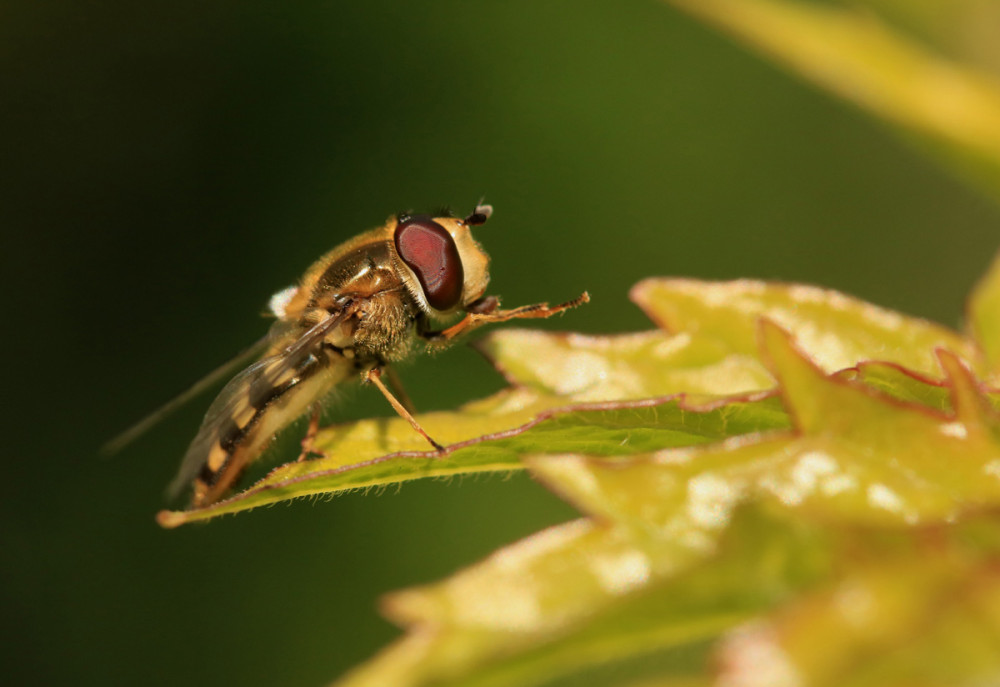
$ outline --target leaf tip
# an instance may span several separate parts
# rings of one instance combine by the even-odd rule
[[[671,285],[680,280],[663,277],[647,277],[634,284],[628,292],[629,299],[640,308],[647,317],[654,322],[658,328],[668,333],[672,333],[676,329],[664,309],[656,307],[657,300],[655,291],[669,289]]]
[[[187,522],[187,514],[182,511],[178,511],[160,510],[155,517],[156,521],[163,529],[174,529]]]
[[[939,347],[935,352],[941,367],[945,374],[956,418],[968,425],[978,425],[991,414],[988,409],[988,405],[981,392],[975,376],[965,361],[951,351]]]
[[[791,333],[769,318],[762,317],[758,319],[758,346],[772,373],[779,376],[788,360],[792,358],[801,359],[806,359],[805,355],[797,350]]]
[[[1000,304],[1000,252],[994,258],[986,272],[973,288],[966,305],[966,329],[984,355],[990,371],[996,373],[1000,366],[1000,319],[997,315]]]

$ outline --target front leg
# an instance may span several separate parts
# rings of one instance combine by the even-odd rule
[[[499,309],[499,301],[494,297],[483,298],[467,306],[467,315],[455,325],[440,331],[423,331],[418,329],[419,335],[432,345],[445,345],[456,337],[486,324],[517,319],[534,319],[547,318],[590,301],[589,293],[585,292],[578,297],[556,306],[550,306],[546,303],[533,304],[508,310]]]
[[[430,344],[446,344],[455,335],[449,336],[444,335],[446,330],[431,330],[430,321],[426,315],[422,315],[417,323],[417,334]],[[487,314],[492,313],[498,309],[500,303],[498,298],[494,296],[489,296],[478,299],[463,308],[467,314],[462,322],[468,320],[471,314]]]

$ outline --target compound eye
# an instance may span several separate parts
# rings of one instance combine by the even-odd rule
[[[402,219],[395,230],[395,247],[400,257],[415,273],[429,305],[436,310],[448,311],[460,303],[464,278],[464,271],[456,244],[446,229],[427,216],[412,216]]]

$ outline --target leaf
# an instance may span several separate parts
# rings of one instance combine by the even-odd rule
[[[777,521],[758,510],[744,510],[714,553],[660,539],[625,544],[629,536],[619,528],[580,521],[552,528],[509,547],[441,584],[398,593],[387,598],[384,611],[397,622],[413,623],[420,628],[338,683],[342,687],[366,687],[370,685],[531,685],[599,663],[676,646],[715,636],[790,596],[797,588],[829,574],[830,561],[818,545],[823,535],[795,524]],[[671,577],[671,584],[657,587],[656,581]]]
[[[329,457],[283,465],[271,471],[264,479],[231,498],[198,510],[161,512],[157,519],[163,527],[172,527],[298,497],[398,483],[414,479],[487,471],[520,469],[522,456],[542,450],[582,451],[592,455],[619,456],[669,446],[697,444],[764,427],[777,428],[787,426],[787,418],[776,399],[736,400],[714,407],[695,407],[680,399],[659,398],[644,401],[554,406],[554,399],[528,390],[511,390],[452,412],[423,414],[420,421],[431,434],[448,441],[443,454],[421,449],[422,441],[402,419],[365,420],[325,430],[317,437],[317,449],[332,452]]]
[[[964,541],[973,527],[986,525],[995,531],[1000,522],[979,516],[944,533],[874,535],[869,532],[856,533],[851,545],[853,564],[835,579],[726,637],[717,650],[718,680],[722,684],[761,685],[799,684],[818,685],[973,685],[996,684],[1000,669],[1000,548],[973,546]]]
[[[893,363],[863,362],[854,367],[843,370],[836,374],[837,379],[864,384],[874,390],[906,403],[924,406],[942,412],[950,412],[952,408],[949,388],[944,381],[926,377]]]
[[[973,345],[957,333],[934,323],[881,308],[835,291],[806,285],[743,280],[724,282],[656,278],[643,281],[632,288],[632,297],[655,322],[668,332],[684,332],[698,343],[691,346],[703,350],[720,350],[727,354],[758,355],[758,320],[765,316],[794,335],[800,347],[827,373],[855,366],[860,361],[881,361],[895,363],[916,372],[937,377],[940,373],[933,349],[943,347],[978,365],[979,353]]]
[[[721,28],[805,78],[928,142],[946,163],[957,163],[964,171],[972,173],[996,195],[1000,190],[1000,81],[969,58],[976,50],[956,50],[950,45],[947,53],[967,56],[961,62],[928,48],[929,42],[895,29],[870,9],[843,3],[818,3],[799,0],[667,0],[674,5]],[[925,25],[944,25],[944,19],[963,20],[961,13],[973,10],[971,3],[940,3],[937,15],[925,20]],[[984,11],[986,22],[977,24],[987,28],[996,17]],[[914,16],[899,12],[912,28]],[[997,38],[996,30],[986,33],[995,46]],[[978,26],[972,15],[966,26]],[[975,35],[970,30],[955,35]]]
[[[708,446],[670,449],[610,461],[586,455],[542,456],[528,460],[534,475],[592,518],[551,529],[506,548],[444,582],[391,595],[384,606],[388,617],[413,629],[409,635],[338,684],[351,687],[374,685],[532,685],[601,661],[621,660],[666,647],[714,638],[759,612],[767,615],[796,600],[795,593],[831,583],[849,554],[856,557],[860,532],[875,533],[860,548],[874,561],[885,554],[886,536],[900,538],[912,565],[926,554],[912,548],[914,527],[949,527],[983,508],[1000,507],[1000,451],[997,416],[968,369],[952,353],[938,352],[953,410],[944,412],[886,397],[863,383],[827,375],[793,345],[790,335],[766,321],[759,338],[795,428],[742,436]],[[699,606],[691,580],[702,580],[715,602]],[[762,578],[747,574],[758,564],[773,576]],[[752,544],[732,560],[734,542]],[[748,563],[751,551],[763,556],[757,564]]]
[[[752,352],[737,351],[702,339],[696,340],[686,333],[674,336],[657,331],[607,337],[507,330],[496,333],[480,344],[480,349],[491,359],[510,382],[580,401],[631,399],[685,393],[691,395],[732,395],[768,389],[774,386],[774,380]]]
[[[973,291],[969,303],[969,323],[970,335],[974,337],[984,354],[991,375],[990,379],[995,383],[1000,380],[1000,254],[994,260],[987,273],[976,286]]]
[[[819,507],[827,514],[866,521],[909,523],[948,520],[972,505],[1000,502],[1000,475],[994,475],[1000,453],[993,430],[997,419],[968,369],[950,353],[939,351],[938,356],[947,376],[954,413],[940,413],[923,406],[900,403],[844,381],[826,377],[794,349],[787,335],[772,324],[763,328],[765,346],[798,434],[781,448],[782,459],[759,477],[761,486],[787,504]]]

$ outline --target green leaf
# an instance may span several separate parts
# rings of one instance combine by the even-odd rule
[[[738,399],[716,406],[695,407],[682,399],[659,398],[643,401],[556,406],[557,398],[515,388],[452,412],[430,413],[420,416],[421,423],[431,434],[447,442],[443,454],[423,449],[423,440],[400,418],[358,421],[320,431],[315,448],[329,453],[328,457],[287,464],[274,469],[264,479],[231,498],[198,510],[161,512],[158,519],[162,526],[172,527],[298,497],[399,483],[414,479],[480,472],[520,469],[522,456],[541,451],[580,451],[592,455],[613,456],[628,455],[657,448],[697,444],[764,428],[787,427],[787,418],[776,398]]]
[[[827,373],[855,366],[858,362],[875,360],[899,364],[917,372],[933,376],[940,376],[934,349],[942,346],[978,365],[979,351],[958,333],[934,323],[881,308],[838,292],[813,286],[745,280],[722,282],[659,278],[646,280],[634,286],[631,296],[650,317],[668,332],[683,332],[694,340],[691,345],[706,355],[708,351],[719,351],[727,355],[758,356],[758,320],[764,316],[795,335],[800,347]]]
[[[768,389],[774,386],[774,380],[752,352],[736,351],[715,341],[695,340],[689,334],[671,335],[656,331],[608,337],[507,330],[496,333],[480,344],[480,348],[497,366],[510,382],[581,401],[633,399],[684,393],[691,395],[730,395]]]
[[[1000,379],[1000,255],[991,264],[987,273],[976,286],[969,301],[969,323],[970,333],[978,343],[986,359],[991,380],[996,384]]]
[[[940,363],[946,372],[954,413],[941,413],[925,406],[906,404],[871,392],[867,387],[827,377],[794,349],[787,335],[772,324],[763,329],[766,352],[779,379],[786,406],[795,422],[797,434],[783,450],[784,465],[772,465],[764,476],[775,496],[791,504],[815,505],[830,513],[837,513],[854,520],[915,523],[930,520],[947,520],[971,505],[1000,502],[999,448],[993,428],[997,419],[968,369],[950,353],[938,351]]]
[[[417,630],[338,683],[340,687],[435,685],[451,687],[533,685],[604,662],[620,660],[711,638],[792,596],[796,590],[829,575],[831,562],[822,545],[826,537],[817,529],[777,520],[760,510],[743,509],[714,552],[664,538],[636,541],[620,528],[579,521],[545,531],[505,549],[442,584],[397,593],[386,599],[385,610],[395,621],[414,625]]]
[[[942,412],[950,412],[952,408],[949,388],[944,381],[931,379],[893,363],[864,362],[855,367],[843,370],[836,375],[837,379],[864,384],[874,390],[909,404],[920,405]]]
[[[669,449],[612,460],[582,455],[542,456],[528,460],[535,476],[592,518],[557,527],[508,547],[442,583],[395,594],[387,599],[385,610],[394,621],[413,628],[411,634],[347,677],[341,685],[529,685],[582,669],[596,662],[619,661],[671,646],[727,636],[726,631],[760,613],[766,617],[833,583],[845,564],[860,554],[878,562],[892,544],[903,550],[899,558],[914,566],[923,556],[921,527],[950,527],[982,509],[1000,507],[1000,449],[997,416],[968,369],[950,352],[937,352],[953,410],[942,411],[888,397],[860,381],[826,374],[794,346],[789,334],[766,320],[758,336],[795,428],[748,434],[708,446]],[[916,595],[938,583],[928,568],[928,579],[910,590]],[[741,550],[739,563],[730,558],[734,541],[753,544]],[[819,667],[803,684],[824,684]],[[709,591],[702,598],[689,585],[700,580]],[[757,564],[748,561],[748,550],[763,556]],[[747,573],[755,568],[769,571],[763,578]],[[955,580],[962,579],[962,570],[947,569]]]
[[[994,518],[977,516],[944,531],[917,533],[854,532],[850,546],[851,564],[830,581],[725,638],[718,647],[716,665],[724,666],[716,677],[725,684],[884,685],[995,685],[1000,673],[1000,549],[968,541],[976,528],[987,527],[995,532],[1000,523]]]
[[[996,13],[985,3],[958,2],[930,3],[910,2],[910,6],[922,6],[923,14],[900,3],[877,2],[857,3],[793,0],[667,0],[674,5],[717,26],[810,81],[850,101],[923,140],[942,159],[973,175],[996,195],[1000,192],[1000,81],[988,71],[986,59],[979,63],[974,56],[990,54],[998,39]],[[934,48],[934,40],[944,27],[952,27],[951,35],[961,37]],[[970,44],[977,33],[986,37],[985,43]],[[963,25],[981,30],[963,30]]]

